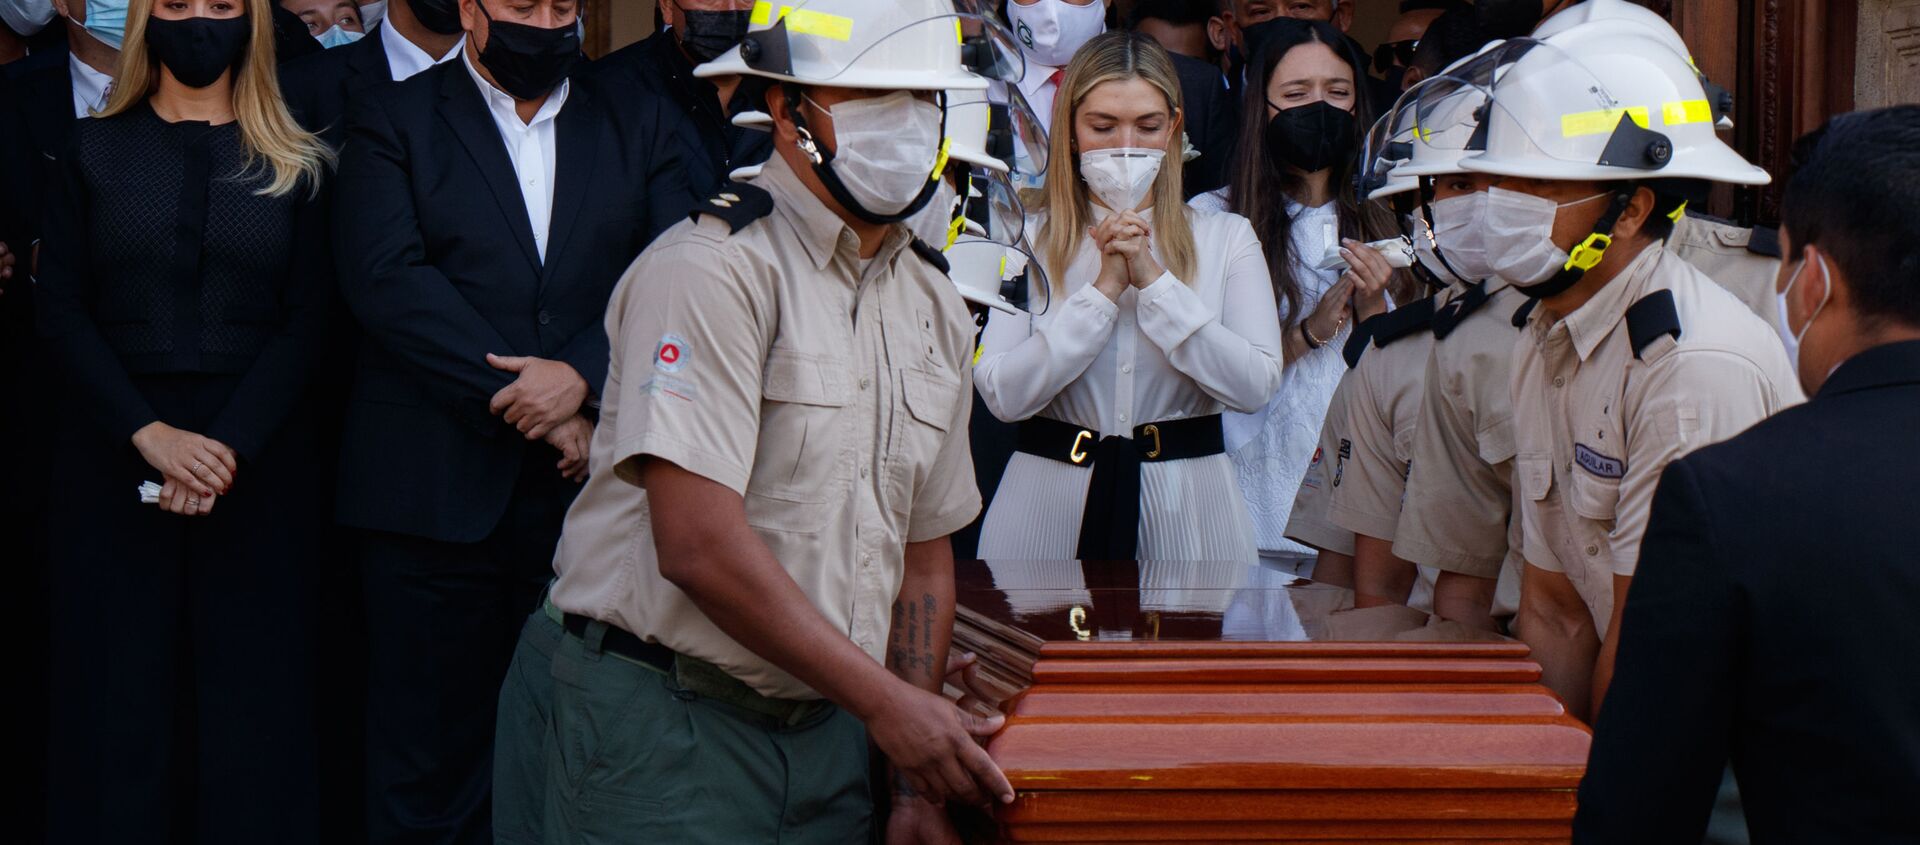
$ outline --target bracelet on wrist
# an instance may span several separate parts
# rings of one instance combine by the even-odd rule
[[[1326,345],[1326,341],[1316,338],[1309,328],[1307,320],[1303,320],[1299,325],[1299,331],[1308,348],[1315,350],[1322,348]]]

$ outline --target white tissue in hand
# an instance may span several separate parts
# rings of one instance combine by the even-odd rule
[[[158,504],[162,487],[159,483],[148,481],[139,485],[138,492],[142,504]]]

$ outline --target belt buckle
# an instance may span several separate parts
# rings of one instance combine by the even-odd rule
[[[1142,434],[1149,435],[1153,438],[1154,445],[1152,449],[1144,453],[1144,457],[1151,459],[1159,457],[1162,451],[1162,445],[1160,431],[1156,424],[1148,424],[1142,428]]]
[[[1077,433],[1069,452],[1069,460],[1076,465],[1082,465],[1088,457],[1088,453],[1083,450],[1083,445],[1093,436],[1090,431],[1082,429]]]

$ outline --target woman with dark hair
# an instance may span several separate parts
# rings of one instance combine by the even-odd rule
[[[1391,214],[1356,198],[1352,178],[1361,138],[1372,120],[1361,62],[1338,30],[1323,22],[1279,18],[1249,65],[1237,159],[1228,187],[1193,199],[1195,208],[1232,211],[1248,218],[1262,243],[1277,302],[1285,364],[1283,387],[1264,408],[1249,414],[1225,414],[1226,443],[1252,517],[1261,557],[1281,561],[1298,571],[1316,551],[1284,537],[1295,495],[1314,456],[1321,424],[1345,366],[1338,350],[1352,326],[1388,308],[1386,289],[1396,276],[1386,262],[1363,243],[1399,235]],[[1318,269],[1337,256],[1352,269]]]

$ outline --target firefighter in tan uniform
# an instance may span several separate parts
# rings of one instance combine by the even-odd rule
[[[1462,160],[1463,168],[1500,177],[1488,193],[1485,229],[1491,269],[1540,305],[1531,311],[1514,350],[1515,490],[1526,567],[1516,632],[1532,646],[1550,684],[1583,719],[1610,676],[1619,598],[1629,589],[1654,485],[1666,463],[1690,450],[1729,437],[1802,397],[1777,333],[1731,295],[1665,249],[1661,242],[1683,205],[1662,179],[1688,179],[1764,185],[1767,174],[1742,160],[1713,134],[1715,114],[1692,67],[1657,39],[1617,27],[1586,24],[1516,50],[1490,89],[1485,151]],[[1607,68],[1612,78],[1597,78],[1588,68]]]

